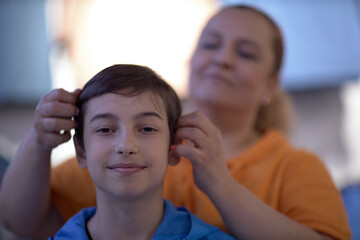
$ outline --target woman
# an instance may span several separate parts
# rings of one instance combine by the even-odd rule
[[[281,66],[283,47],[280,31],[273,21],[261,12],[250,7],[232,7],[223,9],[210,19],[203,31],[191,60],[189,100],[195,112],[182,116],[178,123],[178,129],[174,135],[176,144],[171,146],[170,153],[183,157],[177,167],[169,167],[165,182],[165,197],[178,205],[184,205],[200,218],[229,232],[238,239],[350,239],[350,233],[345,212],[338,192],[325,169],[318,158],[306,152],[293,149],[279,130],[284,124],[284,118],[278,116],[276,108],[280,107],[282,95],[279,89],[279,71]],[[62,129],[69,130],[76,125],[73,121],[57,117],[71,118],[77,112],[74,104],[78,94],[58,90],[51,93],[39,103],[35,117],[35,127],[23,142],[5,178],[1,194],[1,204],[4,220],[15,232],[35,236],[44,236],[54,233],[64,221],[83,207],[95,205],[95,193],[87,172],[79,170],[74,159],[51,171],[51,188],[49,184],[50,166],[49,161],[52,148],[70,138],[69,134],[57,134]],[[9,184],[22,173],[36,188],[29,189],[20,183],[16,186]],[[24,203],[26,196],[31,202]],[[14,209],[22,210],[16,214]],[[29,159],[29,153],[35,154]],[[24,214],[32,219],[24,218]]]

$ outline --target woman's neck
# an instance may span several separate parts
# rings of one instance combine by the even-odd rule
[[[234,131],[228,132],[223,132],[222,135],[222,139],[225,157],[227,160],[237,155],[242,152],[253,144],[260,138],[260,134],[255,131],[248,128],[245,128],[241,129],[234,129]]]
[[[126,200],[112,199],[108,197],[102,198],[97,196],[97,210],[94,216],[89,221],[87,224],[89,231],[93,240],[112,239],[152,239],[162,219],[164,210],[163,198],[155,198],[151,199],[145,198],[133,200]]]
[[[260,135],[254,128],[254,123],[256,119],[256,114],[244,113],[240,111],[236,111],[233,109],[226,109],[222,107],[217,108],[213,106],[196,106],[195,110],[199,110],[205,115],[221,130],[223,147],[225,155],[225,160],[235,156],[254,143],[259,139]]]

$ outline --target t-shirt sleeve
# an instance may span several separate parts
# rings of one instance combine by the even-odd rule
[[[95,190],[94,184],[87,170],[88,169],[81,169],[78,165],[75,157],[70,159],[69,159],[60,165],[55,167],[51,170],[50,184],[51,188],[51,200],[54,205],[60,213],[65,221],[78,212],[80,209],[96,205],[96,201]]]
[[[340,193],[334,184],[327,170],[321,161],[314,155],[304,152],[297,152],[292,158],[284,174],[284,183],[281,191],[280,204],[280,211],[292,219],[319,232],[330,235],[336,239],[350,239],[351,235],[347,217]]]

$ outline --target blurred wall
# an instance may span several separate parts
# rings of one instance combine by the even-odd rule
[[[0,3],[0,90],[0,104],[21,104],[36,103],[40,97],[51,89],[51,85],[49,65],[49,40],[47,35],[45,19],[45,0],[1,0]]]

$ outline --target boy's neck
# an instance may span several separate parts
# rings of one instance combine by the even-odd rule
[[[94,216],[89,221],[87,224],[89,231],[93,240],[112,239],[151,239],[155,234],[157,229],[161,222],[164,211],[164,201],[161,195],[161,198],[145,198],[129,200],[125,200],[102,198],[97,197],[97,210]]]

